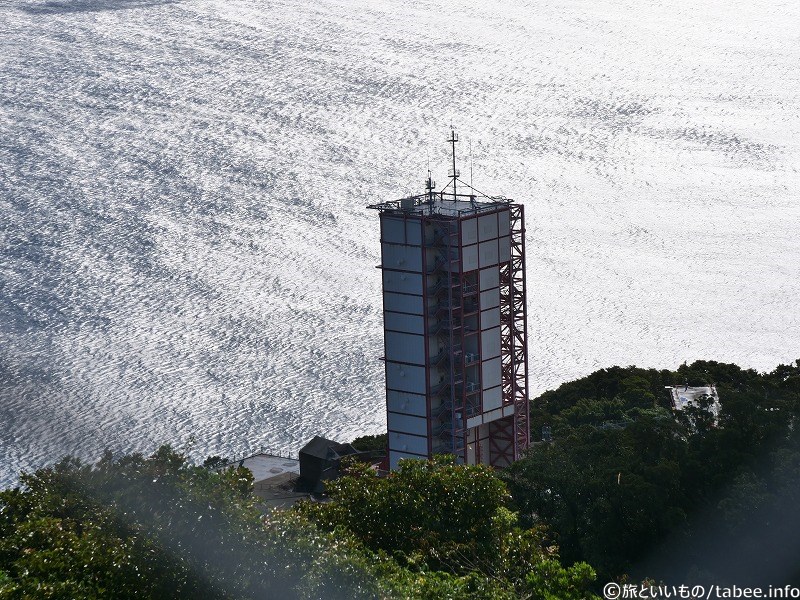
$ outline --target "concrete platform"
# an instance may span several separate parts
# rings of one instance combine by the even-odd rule
[[[251,472],[254,478],[254,494],[262,500],[265,507],[270,508],[288,508],[299,500],[311,498],[308,493],[295,492],[296,483],[300,476],[300,460],[268,454],[261,453],[230,463],[230,466],[243,466]]]

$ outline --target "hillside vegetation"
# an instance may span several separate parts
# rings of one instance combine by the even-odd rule
[[[524,458],[499,474],[486,466],[458,466],[452,457],[406,462],[390,477],[380,478],[364,465],[350,464],[344,477],[330,483],[328,503],[302,503],[292,510],[264,514],[252,493],[252,475],[242,468],[218,472],[213,461],[197,466],[183,453],[164,445],[151,456],[107,454],[93,465],[70,458],[21,478],[21,487],[0,492],[0,598],[213,598],[468,598],[591,599],[605,581],[650,578],[678,585],[690,582],[796,584],[800,581],[797,505],[800,501],[800,433],[796,428],[800,399],[800,361],[765,374],[711,362],[698,362],[673,372],[613,367],[560,387],[533,401],[533,437],[546,425],[552,429],[552,441],[535,443]],[[717,423],[702,408],[674,416],[663,386],[714,383],[723,407]],[[385,443],[379,435],[354,442],[377,450]]]
[[[516,463],[503,474],[526,525],[548,525],[566,563],[585,560],[597,569],[599,581],[630,575],[680,583],[693,581],[777,584],[800,581],[800,546],[795,535],[800,525],[796,508],[800,502],[800,432],[797,427],[800,404],[800,362],[763,374],[728,364],[700,361],[673,371],[644,370],[633,367],[605,369],[541,395],[533,404],[532,432],[535,439],[545,424],[552,428],[552,443],[536,443],[525,459]],[[704,409],[692,409],[673,417],[665,385],[716,385],[722,408],[718,423]]]
[[[430,462],[408,462],[392,477],[380,479],[372,471],[353,465],[348,475],[331,484],[329,503],[301,505],[296,509],[262,515],[251,492],[253,482],[248,471],[241,468],[220,473],[203,466],[192,466],[185,456],[165,445],[150,457],[108,455],[92,466],[70,459],[22,478],[22,488],[0,492],[0,598],[114,598],[192,599],[337,598],[556,598],[570,600],[594,598],[587,590],[595,574],[585,563],[563,568],[553,547],[547,547],[538,529],[519,529],[505,484],[489,468],[456,466],[451,458],[442,457]]]

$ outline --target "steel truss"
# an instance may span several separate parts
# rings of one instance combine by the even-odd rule
[[[510,261],[501,267],[500,278],[501,330],[501,369],[503,406],[514,405],[513,425],[513,444],[505,456],[497,456],[497,462],[502,462],[518,460],[529,446],[529,420],[526,293],[525,276],[525,244],[524,207],[519,204],[509,204],[510,216],[510,232],[511,252]]]

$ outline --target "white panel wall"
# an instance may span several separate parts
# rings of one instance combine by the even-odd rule
[[[396,244],[382,243],[382,264],[385,268],[394,269],[399,269],[413,271],[422,272],[422,250],[421,246],[407,246]]]
[[[500,302],[500,293],[499,289],[494,289],[480,293],[480,307],[483,309],[498,307]]]
[[[384,309],[388,311],[401,312],[423,315],[423,302],[421,296],[406,295],[389,292],[384,292]]]
[[[386,357],[386,361],[395,361],[425,365],[425,360],[424,337],[420,335],[415,335],[390,331],[385,331]]]
[[[406,242],[404,243],[421,246],[422,234],[422,225],[421,220],[409,219],[406,222]]]
[[[471,428],[475,428],[481,424],[482,424],[483,420],[482,415],[479,414],[478,416],[472,417],[467,420],[467,427],[471,429]]]
[[[410,219],[398,218],[390,216],[381,216],[381,242],[402,244],[421,245],[421,230],[422,224],[420,219]]]
[[[388,441],[390,450],[394,450],[402,452],[407,452],[416,454],[427,455],[428,446],[427,443],[427,438],[403,433],[391,432],[388,436]]]
[[[388,410],[392,412],[397,412],[410,414],[425,417],[427,413],[426,408],[425,395],[389,390],[387,392],[387,402]]]
[[[436,229],[433,225],[429,223],[423,227],[424,232],[425,236],[425,244],[433,244],[435,237],[435,233],[434,233]]]
[[[389,431],[397,431],[422,436],[427,436],[427,419],[423,417],[413,416],[389,412],[387,414],[387,423]]]
[[[481,455],[480,459],[482,464],[489,464],[490,458],[490,447],[488,437],[488,426],[484,425],[478,428],[478,433],[480,441],[480,449]]]
[[[478,246],[476,245],[463,248],[462,255],[463,271],[471,271],[477,269],[479,265],[478,262]]]
[[[383,287],[385,291],[407,293],[421,295],[423,280],[421,274],[383,270]]]
[[[479,224],[479,239],[482,241],[498,237],[498,229],[497,216],[496,212],[491,214],[485,215],[478,218]]]
[[[498,258],[500,263],[508,262],[511,256],[511,252],[510,237],[504,237],[499,239],[499,245]]]
[[[405,243],[404,224],[404,219],[381,216],[381,239],[383,242],[396,243]]]
[[[506,210],[498,213],[498,228],[499,236],[506,236],[510,234],[510,211]]]
[[[462,221],[462,245],[466,246],[467,245],[476,243],[478,240],[478,234],[477,230],[478,220],[475,218]]]
[[[387,388],[394,390],[409,392],[424,395],[426,392],[425,371],[424,367],[404,365],[388,362],[386,364],[386,374]]]
[[[499,285],[499,267],[490,267],[490,268],[480,270],[480,289],[483,290],[500,286]]]
[[[479,244],[479,262],[480,268],[498,264],[498,244],[496,239],[488,241]]]
[[[484,413],[500,408],[502,404],[502,390],[499,386],[495,388],[484,390],[482,394],[483,409]],[[494,418],[500,418],[502,415],[498,413]],[[484,414],[484,420],[486,423],[487,420]]]
[[[503,418],[503,413],[502,409],[498,408],[489,412],[484,412],[483,417],[484,423],[487,423]]]
[[[484,360],[500,356],[501,338],[500,327],[484,331],[481,333],[481,358]]]
[[[424,334],[424,319],[422,316],[410,315],[386,311],[384,314],[384,326],[386,330],[396,331],[409,333]]]
[[[488,329],[496,327],[500,325],[500,312],[499,308],[495,308],[487,310],[481,312],[481,327],[484,329]]]
[[[390,451],[389,456],[390,470],[396,470],[399,466],[399,460],[404,459],[409,459],[422,460],[426,459],[426,456],[422,456],[400,452]]]
[[[467,449],[466,464],[471,465],[476,464],[476,451],[477,447],[476,440],[476,429],[469,429],[467,432]]]
[[[483,362],[482,365],[482,387],[486,389],[501,385],[501,360],[499,357]]]

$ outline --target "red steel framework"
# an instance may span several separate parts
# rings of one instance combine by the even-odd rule
[[[501,330],[501,353],[502,359],[501,374],[503,405],[514,405],[513,432],[506,432],[506,440],[510,436],[514,443],[509,447],[502,448],[498,445],[493,449],[504,456],[502,460],[518,460],[529,445],[529,420],[526,292],[525,277],[525,246],[524,207],[519,204],[509,204],[511,255],[510,261],[502,266],[500,274]],[[498,431],[500,440],[504,436]]]

